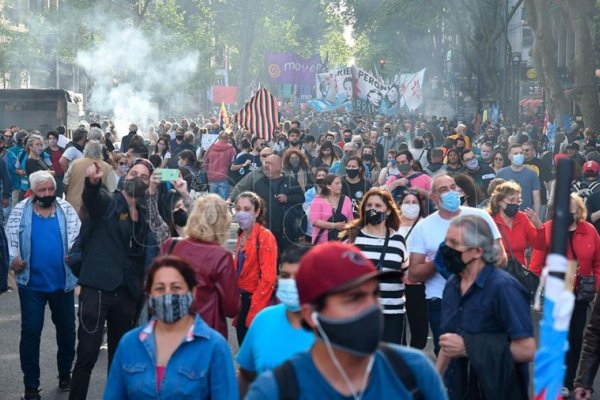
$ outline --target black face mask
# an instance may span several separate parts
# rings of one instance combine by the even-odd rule
[[[449,272],[456,274],[460,274],[466,267],[468,263],[465,263],[462,259],[462,255],[463,253],[448,246],[444,243],[442,243],[438,250],[442,256],[442,260]]]
[[[345,143],[349,143],[351,141],[351,137],[344,137],[343,139]]]
[[[145,193],[149,186],[139,177],[135,177],[130,179],[125,179],[123,182],[123,189],[125,193],[134,198],[139,200],[145,198]]]
[[[176,135],[176,140],[179,141],[183,141],[183,138],[185,137],[178,135]]]
[[[48,195],[50,196],[45,196],[41,197],[37,196],[34,197],[34,201],[41,207],[43,208],[47,208],[51,207],[57,197],[54,195]]]
[[[519,210],[519,205],[517,204],[507,204],[505,209],[503,210],[506,215],[511,218],[514,217]]]
[[[188,214],[185,210],[181,209],[179,209],[174,213],[173,214],[173,221],[175,225],[179,227],[183,227],[186,226],[188,218]]]
[[[317,185],[322,186],[324,182],[324,179],[322,178],[317,178],[315,181]]]
[[[346,172],[347,176],[352,179],[356,178],[359,174],[359,170],[357,169],[347,169]]]
[[[592,171],[589,171],[584,173],[584,177],[588,179],[591,178],[596,178],[597,176],[597,174],[596,173]]]
[[[298,141],[296,140],[292,141],[289,141],[289,144],[292,146],[296,146],[298,143]]]
[[[386,213],[375,209],[371,209],[366,212],[366,222],[371,225],[377,225],[386,220]]]
[[[363,156],[363,160],[367,162],[371,162],[373,159],[373,155],[371,154],[364,154]]]
[[[350,318],[340,320],[336,319],[330,319],[313,312],[313,320],[317,325],[317,329],[318,337],[325,341],[325,344],[358,356],[366,356],[372,354],[377,350],[383,334],[383,315],[380,307],[375,305],[370,308]]]
[[[570,212],[569,212],[566,217],[567,217],[566,223],[568,227],[569,227],[575,223],[575,217],[574,213]]]

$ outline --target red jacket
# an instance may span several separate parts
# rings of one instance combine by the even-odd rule
[[[245,258],[238,280],[238,285],[239,289],[252,294],[251,303],[245,323],[248,328],[256,314],[269,305],[272,296],[276,281],[277,267],[277,243],[275,238],[271,231],[259,224],[255,223],[244,246]],[[236,246],[234,266],[237,265],[237,255],[240,249],[241,241],[241,235],[238,239]]]
[[[203,242],[190,239],[185,239],[178,241],[171,253],[188,261],[196,271],[197,289],[194,305],[195,309],[209,326],[218,331],[226,338],[228,337],[227,317],[233,318],[238,314],[240,307],[240,297],[237,287],[232,255],[218,243]],[[161,247],[161,255],[168,254],[173,238],[168,238]]]
[[[600,285],[600,237],[593,225],[585,221],[581,221],[577,226],[573,236],[573,240],[574,254],[571,248],[570,240],[567,247],[567,256],[568,260],[573,260],[575,253],[579,266],[577,276],[587,276],[592,274],[595,276],[596,292]],[[530,265],[530,270],[539,276],[544,265],[551,241],[552,221],[545,222],[546,249],[542,250],[533,249]]]
[[[207,174],[207,178],[209,182],[228,181],[228,172],[233,161],[236,155],[236,150],[231,144],[218,141],[216,141],[207,151],[203,159],[203,164]]]
[[[508,227],[499,213],[492,217],[502,235],[502,244],[505,250],[507,257],[510,257],[509,243],[516,260],[521,264],[526,266],[525,252],[526,248],[530,246],[536,249],[544,250],[546,246],[545,226],[538,230],[533,223],[529,220],[524,212],[518,211],[513,220],[512,227]],[[506,242],[505,237],[510,242]]]

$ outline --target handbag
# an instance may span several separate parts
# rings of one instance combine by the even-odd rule
[[[344,202],[346,196],[344,194],[340,194],[340,196],[337,207],[331,217],[326,222],[343,222],[347,221],[346,217],[342,213],[343,202]],[[338,240],[339,236],[339,230],[335,229],[330,229],[328,233],[328,240],[330,241],[334,240]],[[319,232],[316,237],[312,244],[314,245],[318,244],[320,239],[322,235],[327,229],[319,228]]]
[[[500,227],[501,234],[508,246],[510,256],[506,267],[506,271],[515,278],[525,289],[528,293],[530,302],[534,300],[536,292],[540,282],[540,278],[529,270],[529,269],[518,262],[514,256],[511,245],[504,234],[502,227]]]
[[[590,302],[594,299],[595,293],[595,278],[594,274],[585,276],[580,275],[579,268],[579,262],[577,265],[577,274],[578,280],[575,292],[576,300],[583,302]],[[571,252],[573,256],[574,260],[577,260],[577,256],[574,249],[573,242],[573,238],[574,237],[570,236],[570,240]]]

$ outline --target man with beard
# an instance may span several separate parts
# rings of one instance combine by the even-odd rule
[[[154,167],[147,159],[137,159],[133,164],[124,179],[123,190],[111,193],[100,184],[104,175],[98,163],[89,166],[82,196],[83,204],[89,215],[80,232],[82,259],[81,269],[78,282],[81,287],[79,298],[79,319],[77,357],[73,373],[70,399],[86,399],[91,373],[97,360],[102,342],[105,322],[107,326],[108,350],[108,362],[109,368],[120,338],[132,327],[142,293],[142,286],[146,253],[146,246],[150,233],[146,210],[142,206]]]

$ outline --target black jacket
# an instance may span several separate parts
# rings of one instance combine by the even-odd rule
[[[279,178],[272,180],[264,176],[256,181],[254,183],[252,191],[259,195],[265,202],[266,220],[266,227],[275,234],[284,232],[285,217],[290,216],[297,210],[302,210],[302,205],[304,202],[304,193],[301,188],[296,179],[290,176],[283,175]],[[287,203],[280,203],[275,197],[279,194],[285,194],[287,197]],[[292,212],[288,213],[291,208]]]
[[[512,358],[507,335],[503,333],[491,334],[466,334],[462,335],[465,345],[467,357],[453,360],[445,375],[447,382],[449,398],[453,400],[502,400],[509,399],[514,400],[527,399],[527,385],[523,383],[526,377],[520,377]]]
[[[583,340],[583,346],[575,380],[575,387],[582,387],[588,389],[593,389],[593,383],[600,364],[600,305],[597,300],[595,301],[590,321],[586,328]]]
[[[122,193],[118,192],[110,193],[101,185],[92,185],[87,177],[82,196],[83,203],[89,215],[89,220],[84,221],[88,233],[82,243],[82,265],[78,284],[110,292],[122,288],[127,289],[132,298],[137,299],[141,296],[145,262],[149,232],[144,209],[138,205],[138,222],[133,222],[130,217],[129,207]]]

